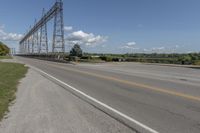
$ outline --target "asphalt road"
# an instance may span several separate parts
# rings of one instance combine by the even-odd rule
[[[77,97],[64,89],[60,86],[56,84],[33,69],[30,68],[25,78],[21,80],[17,91],[15,103],[9,108],[9,113],[5,116],[7,117],[0,122],[0,133],[125,133],[135,133],[134,131],[111,117],[103,112],[95,108],[83,100]]]
[[[17,57],[18,60],[35,67],[63,82],[68,84],[103,103],[115,109],[121,113],[160,133],[200,133],[200,70],[188,68],[174,67],[152,65],[148,65],[137,63],[116,63],[94,64],[80,64],[76,65],[59,63],[26,58]],[[102,109],[97,103],[91,103],[106,113],[114,118],[131,127],[143,132],[141,125],[132,122],[125,118],[119,117],[114,112],[112,116],[112,111],[106,109]]]

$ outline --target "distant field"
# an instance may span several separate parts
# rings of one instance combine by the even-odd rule
[[[12,59],[12,57],[10,56],[0,56],[0,59]]]
[[[0,62],[0,120],[2,119],[5,113],[6,112],[8,111],[8,107],[11,101],[13,101],[15,98],[15,94],[19,80],[24,77],[26,73],[28,68],[23,65],[24,64],[10,63],[6,63]]]

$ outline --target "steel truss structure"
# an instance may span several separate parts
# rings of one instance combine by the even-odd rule
[[[43,8],[43,13],[41,19],[37,22],[36,20],[34,26],[27,32],[21,40],[19,44],[19,48],[20,54],[28,55],[35,54],[48,54],[48,52],[53,53],[63,53],[65,52],[64,33],[63,11],[63,1],[61,0],[56,0],[55,4],[52,7],[49,11],[45,13],[45,11]],[[53,17],[54,19],[53,36],[52,47],[52,51],[49,51],[48,43],[47,24]]]

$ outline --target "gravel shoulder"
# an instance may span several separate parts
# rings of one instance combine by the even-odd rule
[[[20,84],[17,91],[15,103],[10,107],[10,111],[0,124],[0,133],[117,133],[124,132],[128,133],[133,131],[109,116],[95,108],[89,104],[75,96],[58,85],[47,79],[31,68],[30,68],[25,78],[21,80]]]

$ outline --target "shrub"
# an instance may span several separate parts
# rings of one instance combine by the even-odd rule
[[[9,54],[10,49],[4,44],[1,42],[0,43],[0,56],[4,56],[8,54]]]
[[[108,56],[101,56],[100,59],[108,62],[112,61],[112,57]]]

